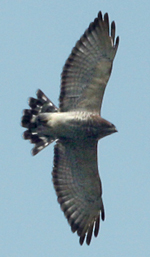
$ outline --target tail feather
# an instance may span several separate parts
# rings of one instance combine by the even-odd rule
[[[39,114],[44,113],[54,112],[58,112],[58,108],[53,104],[41,90],[38,90],[36,94],[37,95],[37,99],[31,97],[30,96],[28,104],[29,102],[30,109],[24,109],[23,114],[21,122],[22,127],[27,128],[27,129],[23,134],[23,139],[28,140],[35,145],[33,149],[32,150],[32,155],[35,155],[55,140],[55,138],[49,135],[44,134],[44,125],[41,124],[38,119]]]

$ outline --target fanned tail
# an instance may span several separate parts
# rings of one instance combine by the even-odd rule
[[[55,140],[56,139],[52,136],[45,133],[44,134],[45,128],[45,121],[42,122],[40,118],[39,120],[39,114],[43,113],[47,113],[58,112],[58,108],[53,104],[41,90],[38,90],[36,94],[37,95],[37,99],[30,97],[28,103],[30,107],[30,109],[24,109],[23,114],[21,122],[21,126],[27,128],[27,130],[23,133],[23,137],[25,140],[29,139],[31,143],[35,144],[34,148],[32,150],[32,155],[35,155]]]

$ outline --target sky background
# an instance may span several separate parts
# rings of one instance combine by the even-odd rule
[[[30,0],[6,1],[0,0],[0,86],[1,90],[0,117],[0,125],[1,129],[0,140],[0,257],[46,257],[51,256],[60,257],[92,257],[102,256],[107,257],[150,257],[150,251],[150,24],[150,0],[105,1],[101,0],[51,1]],[[98,153],[99,167],[103,188],[103,198],[106,215],[105,221],[101,223],[101,228],[98,238],[93,238],[90,247],[85,244],[81,247],[78,242],[78,236],[72,233],[66,219],[57,202],[51,179],[51,173],[53,165],[53,144],[48,147],[35,157],[31,156],[31,144],[22,139],[23,129],[20,124],[23,109],[28,107],[27,100],[29,96],[35,97],[35,93],[38,88],[42,89],[49,98],[57,105],[60,87],[60,75],[65,61],[70,53],[72,48],[88,26],[94,19],[100,10],[104,13],[108,11],[110,20],[115,20],[117,28],[117,33],[120,37],[120,43],[114,63],[113,70],[105,94],[102,109],[102,116],[115,124],[119,132],[101,140]]]

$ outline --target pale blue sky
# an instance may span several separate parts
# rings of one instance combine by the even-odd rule
[[[34,1],[30,0],[6,1],[0,0],[0,76],[1,98],[1,127],[0,150],[1,154],[0,175],[0,257],[46,257],[50,256],[73,257],[95,257],[99,256],[108,257],[150,257],[150,251],[150,106],[150,1],[146,0],[106,1],[101,0],[51,1]],[[60,74],[65,61],[75,43],[83,33],[90,23],[96,17],[99,10],[109,13],[110,21],[115,20],[117,27],[117,33],[120,37],[120,45],[114,62],[113,71],[105,94],[102,111],[102,116],[115,124],[119,132],[100,141],[98,154],[99,166],[103,188],[103,197],[106,215],[105,221],[101,223],[101,228],[98,238],[93,238],[91,246],[79,245],[77,235],[72,233],[68,224],[57,202],[51,179],[51,174],[53,163],[53,144],[33,158],[30,153],[31,145],[22,139],[23,130],[20,125],[22,110],[27,107],[27,100],[29,96],[35,96],[36,89],[41,88],[54,103],[58,106],[58,101],[60,82]]]

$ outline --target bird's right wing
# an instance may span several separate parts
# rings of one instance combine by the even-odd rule
[[[83,244],[85,236],[87,244],[90,244],[91,239],[93,231],[93,227],[95,227],[94,231],[94,235],[98,236],[100,217],[100,211],[103,221],[104,219],[104,209],[102,200],[101,195],[102,194],[101,183],[98,172],[97,163],[97,142],[92,140],[82,142],[78,141],[60,140],[55,144],[54,159],[53,181],[56,193],[58,197],[58,201],[70,225],[73,232],[77,231],[77,233],[80,238],[80,244]]]

